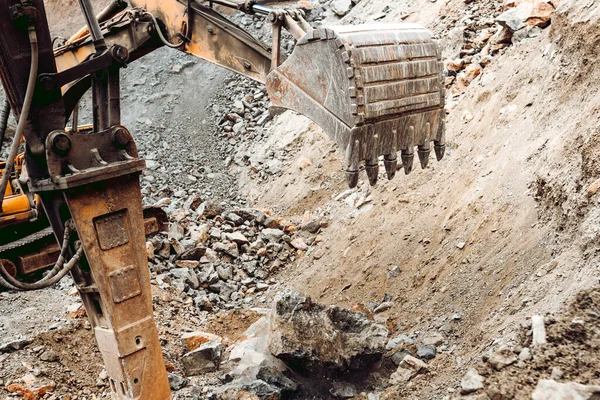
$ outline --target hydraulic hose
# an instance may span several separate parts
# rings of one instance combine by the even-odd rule
[[[149,12],[147,12],[143,13],[150,16],[155,26],[156,31],[162,43],[168,47],[173,48],[179,48],[186,42],[182,41],[180,43],[174,44],[169,42],[165,37],[162,32],[159,24],[157,20],[153,14]]]
[[[41,280],[30,284],[21,282],[9,275],[3,267],[0,267],[0,284],[11,290],[28,291],[42,289],[53,285],[62,279],[78,262],[83,254],[83,246],[81,245],[71,259],[67,262],[59,273],[50,278]]]
[[[60,254],[52,270],[43,278],[31,284],[22,282],[12,277],[0,262],[0,285],[12,290],[35,290],[44,288],[53,285],[65,276],[82,256],[83,247],[80,247],[73,258],[65,264],[67,253],[69,246],[72,229],[72,225],[70,221],[65,224],[64,234]]]
[[[7,128],[8,124],[8,120],[10,115],[10,104],[7,98],[5,100],[0,111],[0,153],[1,153],[3,142],[4,141]]]
[[[37,77],[39,56],[37,35],[34,24],[30,24],[28,28],[29,39],[31,47],[31,65],[26,92],[16,131],[11,148],[2,177],[0,181],[0,211],[2,211],[2,205],[9,180],[14,167],[15,161],[24,132],[31,106]]]
[[[58,258],[53,268],[46,276],[36,283],[41,283],[48,280],[56,275],[63,267],[66,260],[67,251],[68,251],[71,230],[67,224],[64,229],[64,233],[63,240],[61,250]],[[0,268],[2,267],[0,264]]]

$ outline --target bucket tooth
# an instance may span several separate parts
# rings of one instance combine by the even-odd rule
[[[438,134],[436,140],[434,140],[434,149],[436,156],[437,161],[439,161],[444,157],[445,153],[446,146],[445,145],[445,123],[443,120],[440,124]]]
[[[434,143],[434,149],[437,161],[439,161],[443,158],[445,154],[445,150],[446,146],[442,142],[436,141]]]
[[[412,148],[407,149],[409,150],[402,150],[401,155],[401,159],[403,164],[404,170],[406,175],[410,174],[412,171],[414,160],[414,153]]]
[[[358,183],[359,177],[359,172],[356,170],[348,170],[346,171],[347,183],[348,185],[351,189],[356,187]]]
[[[427,145],[419,146],[418,150],[418,154],[422,169],[425,169],[427,166],[429,161],[430,151],[430,147],[429,143],[425,144]]]
[[[379,168],[378,159],[372,159],[368,161],[367,162],[365,166],[366,172],[371,186],[375,186],[378,180],[378,176]]]
[[[395,176],[397,167],[397,157],[396,153],[392,154],[386,155],[384,157],[384,163],[387,176],[388,180],[392,180]]]

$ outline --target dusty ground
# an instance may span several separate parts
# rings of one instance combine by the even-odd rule
[[[500,53],[461,96],[449,97],[446,158],[427,167],[370,189],[364,180],[357,191],[346,192],[341,154],[319,128],[302,117],[287,113],[275,118],[264,137],[232,152],[234,166],[226,168],[223,151],[227,145],[211,126],[212,97],[202,96],[194,86],[177,83],[182,77],[190,82],[207,75],[211,94],[218,91],[231,76],[185,56],[162,52],[153,53],[144,66],[133,66],[125,81],[133,90],[123,103],[130,111],[124,121],[135,128],[145,154],[158,165],[145,176],[148,197],[170,184],[225,201],[245,202],[299,222],[306,211],[325,217],[329,226],[321,230],[323,242],[310,248],[304,257],[284,269],[276,280],[307,292],[319,301],[351,307],[356,303],[378,302],[388,294],[395,305],[383,314],[396,333],[414,333],[419,337],[435,332],[443,334],[445,349],[429,362],[433,371],[405,385],[389,388],[383,396],[392,399],[441,398],[456,391],[467,367],[481,365],[481,357],[500,342],[520,346],[529,345],[521,324],[535,314],[559,313],[548,326],[550,346],[534,354],[533,363],[487,374],[487,381],[507,398],[528,398],[539,378],[547,378],[553,366],[561,366],[565,380],[597,385],[598,316],[599,303],[597,289],[600,277],[598,258],[598,197],[586,195],[589,186],[600,177],[598,126],[600,100],[592,89],[600,76],[598,65],[598,3],[593,1],[562,0],[549,29]],[[0,301],[0,329],[3,338],[24,335],[36,338],[23,352],[0,354],[0,379],[18,379],[39,369],[43,381],[57,381],[57,393],[100,396],[106,390],[95,385],[102,368],[84,320],[69,320],[62,305],[75,302],[61,290],[27,295],[3,294]],[[240,320],[238,312],[208,316],[170,294],[155,288],[156,314],[167,360],[176,365],[182,350],[178,342],[181,331],[203,328],[233,340],[256,318],[250,313]],[[391,4],[362,0],[344,22],[370,22],[388,6],[383,22],[402,20],[426,24],[443,39],[450,29],[461,25],[470,6],[461,1],[413,1]],[[277,158],[283,165],[281,172],[265,177],[246,165],[245,158],[260,164]],[[59,354],[60,363],[39,361],[39,354],[49,347]],[[189,165],[203,165],[194,184],[187,179]],[[501,2],[479,1],[473,4],[494,11]],[[586,327],[572,326],[573,318],[585,318]],[[178,74],[168,71],[171,65],[185,66]],[[57,337],[74,337],[68,345]],[[54,304],[49,310],[39,304]]]

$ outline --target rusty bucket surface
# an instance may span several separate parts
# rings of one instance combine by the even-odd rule
[[[377,182],[380,156],[384,156],[384,163],[389,180],[395,175],[398,151],[406,173],[411,172],[415,145],[423,168],[427,167],[430,151],[430,142],[433,141],[437,158],[442,159],[444,152],[444,91],[441,52],[430,31],[416,24],[374,24],[376,25],[344,26],[312,30],[299,40],[294,52],[284,63],[269,74],[266,84],[273,105],[293,110],[305,115],[321,126],[324,130],[346,153],[348,183],[352,187],[357,185],[359,166],[364,163],[371,185]]]

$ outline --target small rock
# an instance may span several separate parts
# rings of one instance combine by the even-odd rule
[[[334,397],[341,398],[352,398],[358,395],[358,392],[355,386],[349,383],[345,382],[334,382],[332,386],[329,391]]]
[[[302,238],[295,238],[290,242],[291,246],[295,248],[297,250],[305,251],[308,249],[308,245],[306,244]]]
[[[174,239],[179,241],[183,239],[185,236],[185,231],[183,227],[178,223],[170,223],[168,235],[169,233],[169,238]]]
[[[182,341],[184,345],[188,351],[193,351],[197,349],[202,345],[211,341],[221,342],[222,340],[221,336],[216,335],[206,332],[198,331],[193,332],[185,333],[182,336]]]
[[[391,350],[401,346],[404,345],[412,344],[416,343],[416,340],[412,338],[405,334],[401,334],[393,338],[387,343],[386,348],[387,350]]]
[[[428,335],[424,336],[422,340],[423,344],[428,345],[439,346],[443,344],[444,342],[444,337],[442,334],[438,333],[433,333]]]
[[[518,356],[519,360],[524,361],[528,361],[532,359],[532,357],[531,352],[529,348],[523,348],[520,352]]]
[[[493,353],[488,359],[488,363],[493,366],[496,370],[500,370],[516,362],[517,358],[512,351],[506,349]]]
[[[587,194],[588,197],[591,197],[597,193],[600,188],[600,179],[599,179],[595,181],[588,187]]]
[[[482,73],[482,67],[478,64],[469,64],[457,77],[457,88],[463,90],[467,88],[473,81],[476,78]]]
[[[278,229],[272,229],[268,228],[261,231],[261,237],[270,242],[272,242],[276,243],[280,241],[284,235],[285,234],[282,230]]]
[[[175,263],[178,267],[182,268],[186,268],[191,269],[198,267],[200,263],[198,262],[200,261],[192,260],[177,260]]]
[[[233,277],[233,268],[231,264],[226,264],[224,265],[220,265],[216,267],[216,271],[218,275],[221,280],[226,281],[231,280]]]
[[[213,201],[204,201],[198,208],[197,211],[200,216],[207,218],[214,218],[222,213],[222,207],[220,203]]]
[[[437,354],[436,347],[433,345],[418,344],[416,345],[417,351],[417,356],[422,359],[429,360],[435,358],[436,354]]]
[[[564,375],[564,374],[561,368],[557,367],[553,367],[551,371],[551,378],[554,380],[562,379]]]
[[[298,168],[301,170],[305,169],[312,165],[311,161],[307,158],[304,157],[300,157],[297,162]]]
[[[59,356],[51,349],[49,349],[45,351],[39,356],[40,360],[48,362],[54,362],[59,361]]]
[[[148,260],[154,260],[155,254],[155,249],[153,243],[149,241],[147,241],[146,244],[146,252]]]
[[[186,376],[192,376],[214,371],[218,370],[220,364],[222,353],[222,344],[218,341],[211,341],[201,344],[200,347],[195,350],[184,355],[181,359],[181,366]]]
[[[352,1],[350,0],[335,0],[331,3],[331,7],[334,12],[339,16],[345,16],[352,8]]]
[[[256,376],[258,380],[259,379],[281,390],[282,394],[288,395],[298,390],[298,386],[295,382],[288,378],[280,371],[275,367],[264,367],[260,367],[259,371]]]
[[[220,251],[229,255],[235,258],[239,257],[239,251],[238,247],[236,243],[226,243],[220,242],[213,245],[214,250]]]
[[[388,382],[392,385],[402,384],[407,382],[415,376],[416,374],[414,370],[402,367],[398,367],[398,368],[390,377],[390,381]]]
[[[317,233],[321,228],[321,223],[320,219],[314,218],[313,218],[309,220],[303,223],[302,222],[301,228],[302,230],[307,231],[311,233]]]
[[[248,244],[249,240],[240,232],[236,231],[232,233],[226,233],[225,235],[226,239],[232,242],[236,243],[240,245]]]
[[[477,370],[473,368],[469,368],[464,376],[461,381],[461,394],[467,394],[475,392],[483,387],[484,378],[479,374]]]
[[[425,373],[429,371],[429,366],[424,362],[410,355],[406,355],[402,361],[399,367],[410,369],[418,373]]]
[[[178,375],[172,373],[168,373],[168,378],[171,390],[176,391],[177,391],[181,389],[188,385],[188,380],[185,378]]]
[[[544,322],[544,317],[539,315],[535,315],[531,317],[532,327],[532,331],[533,335],[532,344],[534,346],[544,344],[546,343],[546,332]]]
[[[198,245],[181,253],[180,258],[183,260],[200,260],[202,256],[206,253],[206,247],[202,246],[203,245]]]

